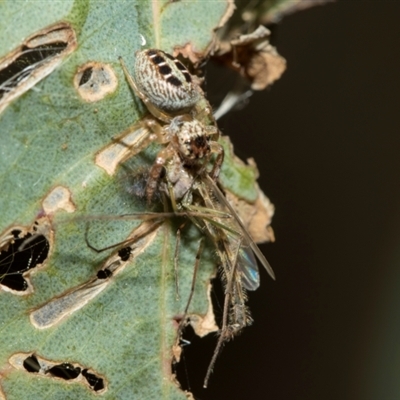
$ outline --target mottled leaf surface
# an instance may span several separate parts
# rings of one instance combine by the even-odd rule
[[[94,164],[95,153],[111,142],[112,137],[121,133],[144,115],[145,108],[132,94],[124,78],[117,57],[122,56],[129,67],[144,38],[148,47],[159,47],[169,52],[190,42],[197,51],[203,51],[211,41],[214,27],[218,25],[227,9],[227,2],[182,1],[178,2],[130,1],[107,2],[68,0],[60,2],[2,2],[0,6],[0,57],[5,56],[30,35],[58,21],[69,22],[76,32],[78,47],[52,73],[7,107],[0,117],[0,188],[0,232],[14,225],[28,226],[43,213],[42,201],[53,188],[62,187],[70,193],[76,212],[56,211],[53,221],[54,238],[45,268],[32,275],[33,294],[25,297],[2,291],[0,295],[0,354],[1,386],[6,399],[92,399],[100,397],[82,384],[42,377],[11,367],[7,360],[16,352],[31,352],[52,361],[78,363],[101,374],[106,380],[107,390],[101,397],[105,399],[182,399],[187,397],[170,380],[171,347],[176,337],[175,316],[182,314],[192,277],[194,260],[200,236],[194,227],[185,228],[179,255],[180,300],[176,301],[173,259],[175,244],[175,234],[179,221],[169,220],[160,228],[154,242],[125,268],[102,293],[81,309],[51,328],[38,330],[29,321],[29,311],[39,306],[94,277],[97,271],[116,250],[97,254],[87,247],[84,237],[85,225],[89,224],[89,237],[94,246],[103,247],[123,240],[138,225],[138,221],[100,220],[90,216],[106,216],[145,211],[147,206],[129,194],[129,175],[143,166],[150,165],[157,150],[156,145],[131,160],[112,177]],[[73,86],[74,76],[81,65],[93,61],[106,63],[112,67],[118,79],[118,89],[100,101],[89,103],[82,100]],[[208,279],[214,271],[216,261],[210,247],[206,245],[191,312],[205,314],[208,308],[206,293]]]

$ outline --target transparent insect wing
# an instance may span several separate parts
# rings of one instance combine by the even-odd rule
[[[255,291],[260,285],[260,281],[259,272],[256,259],[253,252],[251,248],[242,246],[238,254],[237,261],[238,265],[238,269],[241,273],[241,280],[244,288],[251,291]]]
[[[149,49],[136,52],[135,71],[135,81],[138,87],[153,105],[164,111],[172,113],[186,111],[193,107],[200,98],[200,93],[189,72],[181,62],[170,55],[160,50],[154,49]]]
[[[206,224],[208,230],[210,234],[219,240],[223,240],[223,246],[217,246],[217,248],[225,248],[225,251],[232,263],[236,263],[237,267],[237,273],[241,274],[241,281],[244,288],[253,291],[259,287],[259,273],[257,263],[251,244],[243,231],[244,228],[239,224],[238,217],[233,215],[231,210],[227,206],[227,201],[221,192],[224,201],[220,201],[220,196],[215,193],[215,185],[210,185],[208,180],[203,180],[204,186],[198,186],[198,189],[202,195],[205,206],[213,210],[226,213],[232,217],[228,219],[220,219],[217,215],[213,218],[215,223],[222,224],[219,226],[211,224]]]
[[[215,198],[214,203],[219,203],[221,208],[228,210],[231,215],[236,222],[237,228],[244,236],[245,243],[248,243],[257,258],[267,271],[271,278],[275,280],[275,276],[274,272],[272,268],[258,247],[249,234],[246,228],[238,215],[213,180],[205,173],[203,181],[208,185],[209,189],[213,194]]]

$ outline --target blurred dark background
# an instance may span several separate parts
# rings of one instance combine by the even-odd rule
[[[197,399],[285,399],[329,399],[400,400],[400,157],[400,1],[342,1],[309,9],[287,17],[274,29],[274,43],[288,62],[288,68],[281,79],[268,90],[254,95],[246,108],[223,117],[219,127],[231,137],[237,154],[243,159],[254,156],[260,171],[260,186],[277,208],[273,223],[277,243],[260,246],[278,275],[275,283],[262,270],[260,289],[250,295],[249,303],[255,323],[225,347],[218,361],[208,391],[200,388],[215,343],[211,337],[198,342],[194,339],[185,353],[189,383]],[[218,98],[218,85],[225,75],[214,66],[209,77],[208,92]]]

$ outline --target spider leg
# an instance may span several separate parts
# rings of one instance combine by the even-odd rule
[[[152,199],[157,188],[160,177],[163,169],[167,161],[173,157],[175,151],[171,145],[169,145],[160,151],[157,155],[156,159],[149,172],[149,177],[147,181],[146,188],[146,197],[148,202],[150,203]]]
[[[141,123],[145,125],[147,129],[149,129],[153,134],[153,140],[157,141],[157,143],[161,144],[165,144],[169,142],[170,140],[170,136],[168,130],[158,122],[151,118],[145,118]]]
[[[152,117],[145,117],[144,119],[131,126],[119,135],[112,138],[113,143],[109,144],[96,155],[96,164],[106,170],[112,176],[115,172],[117,166],[123,163],[132,157],[138,154],[148,147],[151,143],[156,142],[160,144],[167,144],[170,140],[169,131]]]
[[[196,255],[195,262],[192,279],[190,291],[183,315],[177,332],[181,333],[187,322],[188,311],[194,294],[195,286],[200,263],[201,256],[204,249],[204,238],[201,238],[199,242],[199,246]]]

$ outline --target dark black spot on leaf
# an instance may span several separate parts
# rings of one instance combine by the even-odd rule
[[[98,271],[97,276],[98,279],[106,279],[110,277],[111,275],[112,277],[112,272],[108,269],[106,268],[103,270]]]
[[[123,249],[119,250],[118,254],[123,262],[128,260],[131,253],[131,248],[129,247],[125,247],[127,248],[121,248]]]

